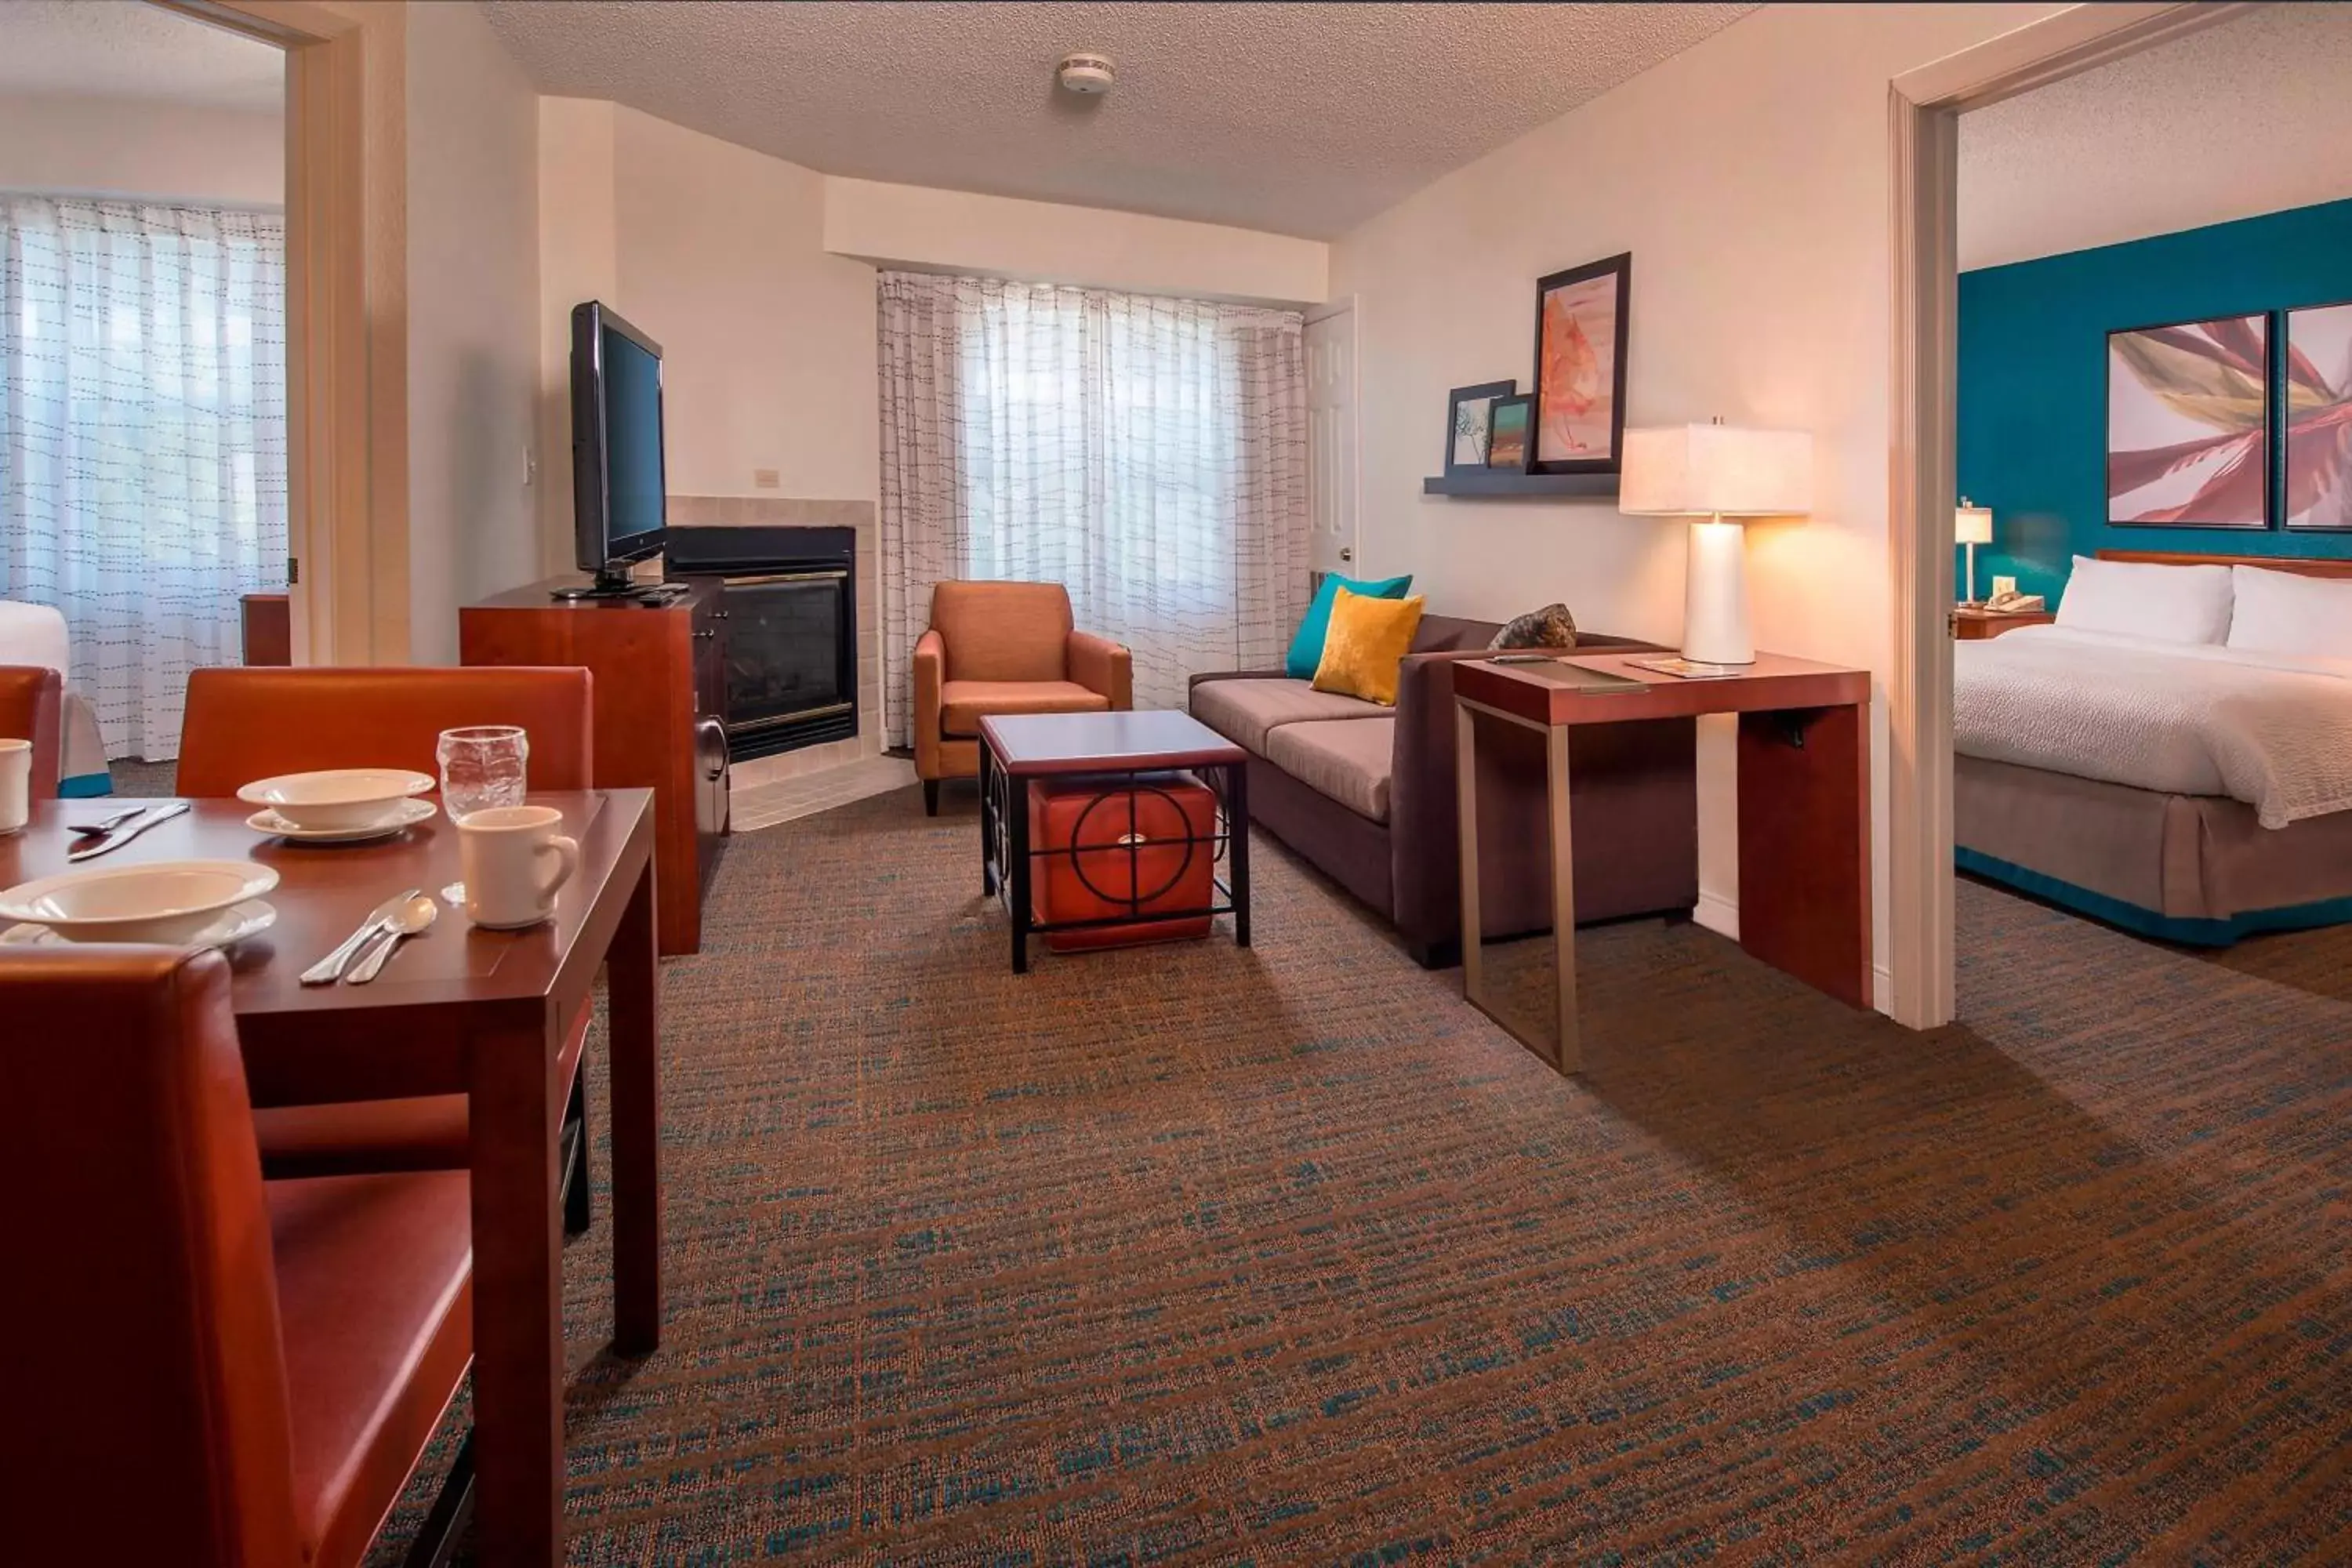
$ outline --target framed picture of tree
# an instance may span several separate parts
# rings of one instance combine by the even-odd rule
[[[1451,476],[1486,468],[1491,431],[1491,410],[1496,401],[1514,395],[1517,383],[1505,381],[1455,388],[1449,393],[1448,437],[1444,472]]]

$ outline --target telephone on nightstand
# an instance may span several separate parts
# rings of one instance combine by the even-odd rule
[[[2016,614],[2042,611],[2046,606],[2042,595],[2023,594],[2013,591],[1995,594],[1983,604],[1982,608],[1988,614]]]

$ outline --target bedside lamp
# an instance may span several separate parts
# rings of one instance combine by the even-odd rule
[[[1812,440],[1808,433],[1726,426],[1719,422],[1626,431],[1618,510],[1624,514],[1690,517],[1683,657],[1696,662],[1740,666],[1755,662],[1745,569],[1745,535],[1740,518],[1803,515],[1811,505]]]
[[[1963,495],[1956,510],[1955,542],[1966,547],[1967,569],[1966,596],[1961,604],[1971,608],[1979,603],[1975,588],[1974,552],[1977,545],[1993,542],[1993,514],[1990,509],[1974,505]]]

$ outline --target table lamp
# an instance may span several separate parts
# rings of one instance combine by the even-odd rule
[[[1975,589],[1974,553],[1977,545],[1993,542],[1993,514],[1990,509],[1974,505],[1963,495],[1956,510],[1956,542],[1966,546],[1967,570],[1966,596],[1962,603],[1965,607],[1975,607],[1979,602]]]
[[[1811,505],[1812,440],[1808,433],[1728,426],[1717,422],[1626,431],[1618,510],[1624,514],[1690,517],[1683,657],[1696,663],[1749,665],[1755,660],[1746,580],[1744,518],[1805,515]]]

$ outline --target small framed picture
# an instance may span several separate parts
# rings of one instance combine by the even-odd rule
[[[2116,525],[2262,529],[2270,521],[2270,318],[2260,312],[2111,331],[2107,336],[2106,468],[2108,522]]]
[[[2284,478],[2282,510],[2287,529],[2352,531],[2352,301],[2293,309],[2285,313]]]
[[[1516,392],[1516,382],[1505,381],[1456,388],[1450,392],[1447,443],[1444,471],[1448,476],[1485,469],[1488,465],[1491,408],[1497,400],[1512,396]]]
[[[1534,419],[1534,397],[1528,394],[1496,399],[1491,407],[1487,468],[1524,474],[1528,469]]]
[[[1626,391],[1631,255],[1626,253],[1545,276],[1538,281],[1535,383],[1536,413],[1528,469],[1538,474],[1613,473],[1621,470]]]

